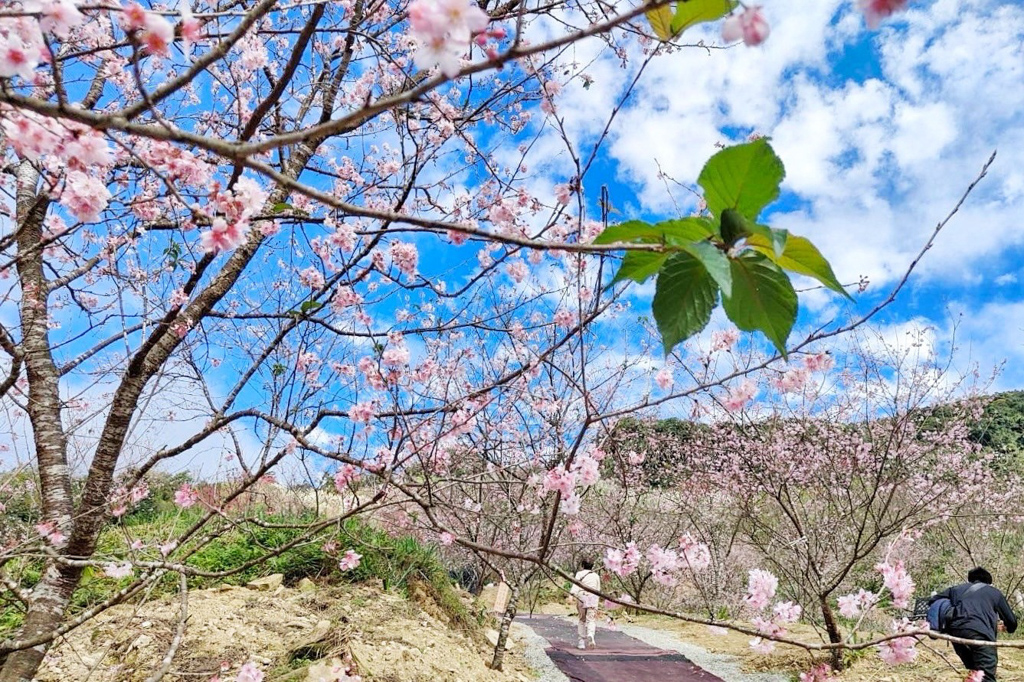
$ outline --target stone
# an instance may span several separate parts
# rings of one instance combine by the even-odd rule
[[[270,591],[275,590],[283,584],[283,574],[277,573],[250,581],[246,586],[249,589],[259,591]]]
[[[317,589],[316,585],[312,580],[307,577],[300,579],[297,587],[300,592],[313,592]]]

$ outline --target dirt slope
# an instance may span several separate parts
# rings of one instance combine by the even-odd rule
[[[505,673],[488,670],[490,647],[482,633],[469,635],[449,628],[438,608],[425,601],[423,607],[400,596],[364,586],[297,589],[271,586],[267,591],[231,587],[191,592],[185,636],[165,680],[169,682],[206,681],[218,674],[223,681],[233,681],[241,664],[253,660],[266,674],[266,681],[326,682],[349,679],[331,671],[349,669],[367,681],[408,682],[522,682],[532,677],[515,642],[505,660]],[[41,682],[134,682],[144,680],[159,667],[178,626],[180,605],[175,596],[138,606],[118,606],[68,635],[49,653],[37,678]]]

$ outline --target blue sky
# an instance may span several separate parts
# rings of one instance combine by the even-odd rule
[[[612,128],[601,169],[585,185],[590,202],[606,182],[625,217],[667,218],[692,208],[692,196],[658,178],[658,168],[690,188],[716,142],[738,142],[751,132],[770,136],[788,171],[783,196],[769,211],[771,224],[811,238],[832,262],[841,282],[868,277],[871,286],[851,305],[824,291],[802,297],[802,324],[812,324],[865,311],[886,296],[937,224],[952,208],[993,150],[1000,152],[987,177],[942,234],[897,302],[878,318],[881,333],[899,336],[910,326],[927,326],[936,348],[948,347],[955,331],[962,366],[976,361],[984,371],[1005,360],[1009,361],[994,388],[1024,388],[1024,298],[1021,294],[1024,194],[1024,4],[995,0],[916,2],[876,32],[868,32],[854,3],[843,0],[777,0],[764,3],[773,33],[762,47],[707,52],[696,47],[656,58]],[[584,44],[572,56],[595,80],[588,89],[570,84],[557,106],[579,141],[593,140],[605,123],[601,116],[635,73],[639,58],[624,70],[613,56]],[[683,39],[715,41],[717,25],[695,29]],[[639,290],[638,308],[650,291]]]

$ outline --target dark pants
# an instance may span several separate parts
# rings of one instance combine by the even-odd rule
[[[967,670],[984,670],[984,682],[996,682],[996,671],[998,663],[998,651],[996,647],[982,646],[973,646],[954,643],[953,648]],[[970,639],[988,639],[983,636],[973,632],[953,632],[954,636]]]

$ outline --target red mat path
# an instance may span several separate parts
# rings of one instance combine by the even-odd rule
[[[596,638],[598,649],[580,650],[574,648],[577,640],[575,622],[553,616],[534,616],[517,618],[550,643],[546,653],[560,670],[574,682],[724,682],[722,679],[696,666],[680,653],[652,647],[619,631],[599,629]]]

